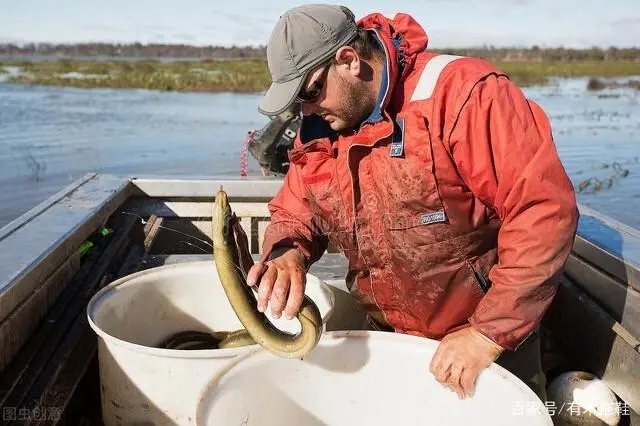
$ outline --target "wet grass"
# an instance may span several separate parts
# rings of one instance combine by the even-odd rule
[[[582,180],[579,184],[575,186],[575,190],[580,193],[584,192],[595,193],[610,188],[616,184],[622,179],[626,178],[630,173],[629,169],[623,166],[639,163],[640,158],[636,157],[629,159],[624,163],[614,162],[612,164],[606,163],[599,163],[591,165],[593,169],[611,170],[608,176],[591,176]]]
[[[590,78],[587,85],[587,90],[592,91],[598,91],[610,88],[626,88],[631,89],[640,90],[640,80],[630,80],[625,82],[609,81],[604,81],[600,79],[596,78]]]
[[[509,75],[515,82],[521,86],[527,86],[541,84],[547,84],[550,77],[579,77],[610,78],[636,76],[640,76],[640,62],[634,61],[592,61],[570,62],[554,62],[544,61],[536,62],[532,61],[514,62],[494,62],[495,66]]]
[[[46,62],[7,62],[0,64],[20,67],[24,75],[10,77],[9,82],[15,83],[92,88],[102,87],[117,88],[137,88],[172,91],[197,92],[258,92],[269,86],[270,80],[268,70],[264,61],[253,60],[235,61],[167,62],[154,61],[118,62],[96,62],[63,60]],[[71,78],[68,73],[80,73]]]
[[[20,68],[24,74],[8,78],[11,83],[36,84],[90,88],[100,87],[121,88],[139,88],[171,91],[200,92],[258,92],[266,89],[271,81],[266,62],[262,60],[206,60],[197,62],[127,61],[112,61],[106,62],[92,61],[61,60],[39,62],[17,61],[0,62],[0,71],[2,66],[15,66]],[[640,76],[640,62],[628,61],[590,61],[568,62],[532,61],[505,61],[493,63],[497,68],[505,72],[521,87],[547,84],[550,77],[583,77],[604,78]]]

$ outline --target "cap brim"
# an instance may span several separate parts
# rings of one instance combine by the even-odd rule
[[[260,102],[258,109],[263,114],[271,116],[277,115],[288,109],[294,101],[304,82],[305,78],[306,77],[302,76],[286,82],[280,83],[272,83],[264,96]]]

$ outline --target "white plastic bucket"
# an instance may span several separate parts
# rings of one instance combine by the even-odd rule
[[[524,383],[495,363],[479,375],[476,385],[476,392],[472,398],[460,400],[455,393],[445,388],[434,379],[428,367],[437,346],[436,341],[412,336],[374,331],[333,331],[324,334],[318,346],[303,360],[279,358],[263,350],[239,357],[232,367],[215,378],[204,392],[198,408],[198,425],[252,425],[269,426],[366,425],[370,426],[413,425],[481,425],[494,426],[505,425],[532,426],[553,424],[547,408]]]
[[[235,330],[243,328],[228,300],[220,283],[214,261],[205,261],[169,265],[138,272],[115,281],[98,292],[88,304],[87,312],[89,324],[98,335],[98,343],[103,419],[105,425],[126,424],[173,424],[186,425],[195,424],[195,413],[203,388],[238,356],[261,348],[256,345],[232,349],[212,350],[176,350],[155,348],[161,341],[174,333],[187,330],[208,331]],[[325,325],[334,308],[334,297],[330,288],[315,276],[307,275],[306,294],[317,304]],[[295,333],[301,329],[297,319],[287,320],[283,317],[277,320],[270,318],[274,325],[283,330]]]

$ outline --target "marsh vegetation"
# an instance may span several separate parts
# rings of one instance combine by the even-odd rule
[[[258,92],[266,89],[271,81],[266,61],[261,59],[219,60],[208,59],[193,61],[182,60],[172,61],[148,60],[89,60],[62,59],[41,61],[12,60],[0,62],[0,70],[8,66],[17,67],[20,71],[9,76],[7,81],[12,83],[91,88],[107,87],[112,88],[137,88],[170,91],[195,92],[226,92],[247,93]],[[591,77],[595,79],[640,76],[640,61],[632,60],[601,61],[595,60],[565,61],[497,60],[492,62],[497,68],[505,72],[518,84],[523,87],[547,84],[550,77]],[[589,87],[593,89],[602,88],[609,84],[596,79]],[[640,88],[640,84],[636,83],[632,88]]]
[[[506,73],[518,84],[524,87],[534,85],[543,85],[548,83],[551,77],[569,78],[574,77],[587,77],[607,79],[607,78],[636,77],[640,77],[640,61],[630,60],[608,61],[595,61],[591,60],[581,61],[550,61],[501,61],[493,62],[496,67]]]
[[[626,88],[631,89],[640,90],[640,79],[636,80],[632,79],[628,81],[621,82],[615,81],[604,81],[600,79],[596,78],[590,78],[587,86],[587,90],[592,91],[598,91],[603,90],[609,88]]]
[[[265,62],[260,60],[219,61],[207,60],[196,62],[162,62],[154,60],[136,61],[85,61],[64,59],[57,61],[16,61],[0,62],[0,66],[12,66],[20,69],[20,73],[10,76],[7,82],[14,83],[90,88],[108,87],[113,88],[135,88],[189,92],[256,92],[264,89],[271,81]]]
[[[584,192],[596,192],[610,188],[621,180],[629,176],[630,171],[628,167],[633,164],[637,164],[639,161],[639,157],[634,157],[633,159],[629,159],[623,164],[617,161],[610,164],[600,162],[592,165],[592,169],[603,169],[610,170],[610,173],[606,173],[606,176],[591,176],[582,180],[575,186],[575,190],[579,193]]]

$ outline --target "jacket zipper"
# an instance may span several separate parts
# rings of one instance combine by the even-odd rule
[[[465,261],[470,268],[483,292],[483,293],[487,293],[490,287],[489,283],[482,273],[476,270],[476,269],[470,261],[467,260]]]
[[[358,235],[356,219],[357,217],[355,201],[355,189],[353,173],[350,164],[350,151],[354,146],[363,147],[372,147],[380,141],[392,135],[393,133],[393,126],[390,134],[377,139],[371,144],[354,144],[350,146],[347,151],[347,165],[351,181],[352,197],[352,207],[354,222],[354,230],[356,243],[361,253]],[[376,306],[383,316],[387,325],[388,323],[386,313],[379,305],[376,298],[370,269],[363,255],[362,258],[369,272],[370,287],[373,300]]]
[[[483,274],[480,272],[476,274],[476,275],[484,292],[487,293],[490,287],[490,286]]]

